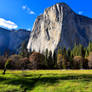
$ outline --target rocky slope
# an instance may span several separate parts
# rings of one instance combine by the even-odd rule
[[[41,52],[45,51],[47,49],[52,51],[52,53],[56,50],[57,50],[58,47],[61,47],[72,48],[75,43],[79,44],[79,43],[85,46],[87,46],[89,41],[92,41],[92,19],[91,19],[87,17],[81,16],[72,11],[72,10],[69,6],[64,3],[57,3],[57,4],[50,7],[46,9],[45,10],[43,14],[39,16],[38,16],[34,24],[33,28],[28,44],[27,48],[29,49],[27,50],[34,50],[38,52],[40,51]]]
[[[22,30],[10,30],[12,31],[8,30],[4,29],[5,28],[0,28],[0,52],[2,55],[5,51],[9,50],[11,54],[11,52],[16,52],[17,52],[17,51],[20,47],[23,41],[28,41],[30,34],[30,32],[25,30],[20,29]]]

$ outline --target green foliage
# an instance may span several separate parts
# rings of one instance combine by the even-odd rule
[[[29,53],[30,54],[27,49],[27,45],[25,40],[21,45],[20,51],[19,54],[20,55],[24,57],[29,57]]]
[[[10,59],[6,59],[8,60],[6,61],[3,73],[4,75],[6,72],[7,68],[9,68],[11,60]]]
[[[92,52],[92,42],[89,42],[89,43],[88,47],[84,48],[81,44],[75,44],[73,48],[71,50],[70,48],[68,49],[64,48],[66,47],[62,48],[58,48],[58,50],[56,54],[55,52],[53,53],[47,49],[45,50],[47,51],[43,52],[45,57],[44,64],[45,68],[44,69],[48,68],[51,69],[59,68],[62,69],[74,69],[76,68],[72,66],[74,66],[74,60],[73,60],[75,56],[79,56],[83,58],[85,61],[85,58],[87,62],[86,63],[85,62],[81,62],[79,63],[75,65],[78,66],[78,64],[79,64],[79,68],[83,68],[83,64],[84,64],[86,68],[88,65],[87,63],[88,63],[88,57],[90,52]],[[21,46],[20,53],[19,53],[22,58],[27,57],[28,60],[30,58],[28,57],[32,55],[29,54],[33,54],[31,53],[28,53],[27,49],[26,48],[26,41],[24,41]],[[21,65],[17,62],[16,62],[16,66],[15,67],[18,65]],[[5,56],[8,58],[7,56],[9,55],[6,54]],[[19,59],[17,60],[16,61],[17,61],[21,62],[20,61]],[[6,67],[8,64],[7,65],[8,61],[7,60]],[[34,49],[33,53],[36,51]],[[11,61],[14,61],[15,64],[15,61],[13,60]],[[24,60],[22,59],[21,59],[22,61]]]
[[[57,59],[55,51],[53,55],[52,56],[52,52],[50,50],[49,52],[47,48],[44,54],[45,56],[45,63],[46,67],[50,69],[55,67],[56,61],[56,57]]]
[[[66,64],[66,59],[64,55],[63,54],[62,61],[62,69],[67,69]]]
[[[74,49],[73,47],[72,52],[73,56],[83,56],[84,57],[85,56],[85,52],[84,47],[80,44],[78,45],[74,45]]]
[[[62,55],[66,56],[67,51],[65,47],[62,49]]]
[[[52,52],[50,51],[49,50],[48,58],[47,62],[48,60],[48,66],[49,68],[53,68],[54,64]]]
[[[85,57],[88,57],[89,56],[89,52],[87,48],[85,52]]]
[[[60,68],[61,70],[62,66],[62,54],[57,54],[57,68]]]
[[[9,68],[11,60],[12,59],[7,59],[7,60],[5,64],[5,68]]]
[[[89,42],[88,46],[85,50],[85,57],[88,57],[90,52],[92,52],[92,42]]]
[[[88,52],[91,52],[92,50],[92,42],[89,42],[89,44],[87,48]]]
[[[57,60],[57,56],[56,52],[54,52],[53,57],[54,68],[56,68]]]

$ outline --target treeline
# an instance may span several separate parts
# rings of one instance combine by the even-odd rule
[[[58,68],[65,69],[92,69],[92,42],[89,42],[88,46],[85,48],[80,44],[78,45],[75,44],[73,49],[70,49],[66,50],[66,48],[60,49],[58,49],[57,58],[57,64]]]
[[[77,45],[75,44],[73,49],[59,48],[58,49],[57,53],[54,52],[52,56],[52,52],[47,49],[46,50],[46,51],[41,54],[40,52],[36,52],[34,51],[29,53],[26,48],[26,47],[25,43],[23,43],[20,49],[20,52],[17,54],[9,55],[7,51],[3,56],[0,56],[0,69],[24,69],[22,70],[27,69],[92,69],[92,42],[90,42],[88,46],[85,49],[81,44]]]

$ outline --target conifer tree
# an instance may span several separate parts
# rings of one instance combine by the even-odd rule
[[[26,44],[27,46],[26,41],[24,41],[21,45],[21,46],[19,54],[20,55],[24,57],[29,57],[29,54],[26,47],[27,47]]]
[[[49,51],[48,60],[48,64],[49,68],[52,68],[54,64],[53,62],[52,53],[53,52]]]
[[[89,52],[92,52],[92,42],[89,42],[87,49],[89,55]]]

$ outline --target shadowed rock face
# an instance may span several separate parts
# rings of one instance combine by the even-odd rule
[[[6,51],[8,50],[11,52],[9,53],[15,52],[15,54],[20,47],[23,41],[28,41],[29,40],[30,32],[27,31],[22,29],[20,30],[10,30],[12,31],[8,30],[4,29],[5,28],[0,28],[0,54],[2,54]]]
[[[65,3],[59,3],[55,5],[53,5],[53,6],[46,9],[45,10],[43,14],[37,17],[37,18],[34,24],[33,28],[28,44],[27,48],[29,49],[27,50],[34,50],[38,52],[40,51],[41,52],[45,51],[47,49],[52,51],[52,53],[56,50],[57,50],[58,47],[61,47],[72,48],[75,43],[79,44],[79,43],[83,45],[83,46],[87,46],[89,41],[92,41],[92,19],[82,16],[78,15],[71,10]]]

